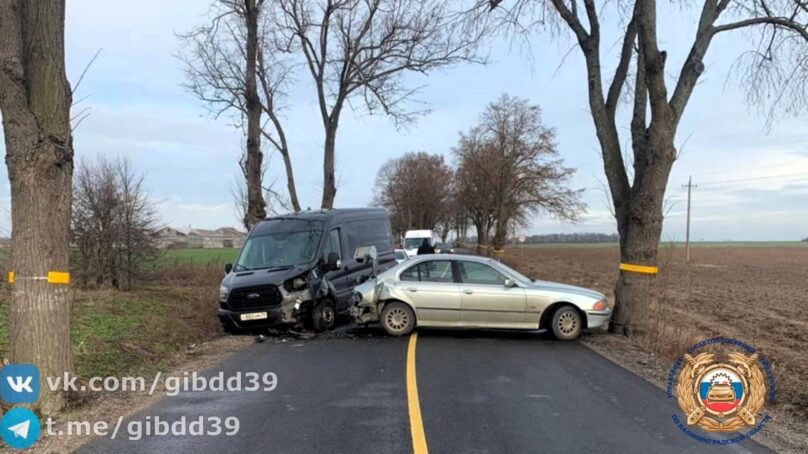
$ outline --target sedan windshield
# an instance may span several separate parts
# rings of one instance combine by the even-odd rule
[[[301,230],[297,231],[285,231],[250,237],[246,242],[236,264],[235,269],[239,271],[254,270],[281,267],[289,267],[310,262],[314,259],[322,234],[322,230]]]

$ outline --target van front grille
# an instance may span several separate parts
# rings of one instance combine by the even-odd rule
[[[228,302],[231,308],[235,310],[256,308],[276,305],[281,303],[282,299],[282,295],[276,285],[263,285],[261,286],[245,287],[232,290],[228,298]]]

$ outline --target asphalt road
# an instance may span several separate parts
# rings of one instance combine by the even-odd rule
[[[702,444],[684,435],[670,419],[677,407],[667,400],[664,392],[578,343],[561,343],[534,333],[424,331],[419,334],[416,349],[417,392],[426,442],[431,453],[619,452],[623,453],[706,452],[766,452],[764,448],[751,441],[722,447]],[[193,392],[165,398],[132,419],[158,416],[168,420],[206,416],[238,416],[240,432],[232,437],[153,436],[130,442],[122,431],[115,440],[99,438],[81,451],[89,453],[113,452],[120,453],[191,452],[196,454],[234,452],[303,453],[412,453],[406,373],[408,338],[389,338],[373,328],[349,332],[333,333],[310,340],[274,339],[245,348],[206,373],[210,376],[223,371],[226,376],[249,371],[277,373],[279,386],[272,392]]]

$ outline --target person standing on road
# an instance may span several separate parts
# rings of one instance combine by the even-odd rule
[[[430,254],[434,254],[435,250],[433,246],[429,243],[429,240],[425,238],[422,242],[417,251],[417,255]]]

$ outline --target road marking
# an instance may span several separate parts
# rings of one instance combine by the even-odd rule
[[[413,450],[413,454],[427,454],[428,451],[420,408],[417,386],[415,360],[416,353],[417,333],[413,333],[409,339],[407,358],[406,376],[409,419]]]

